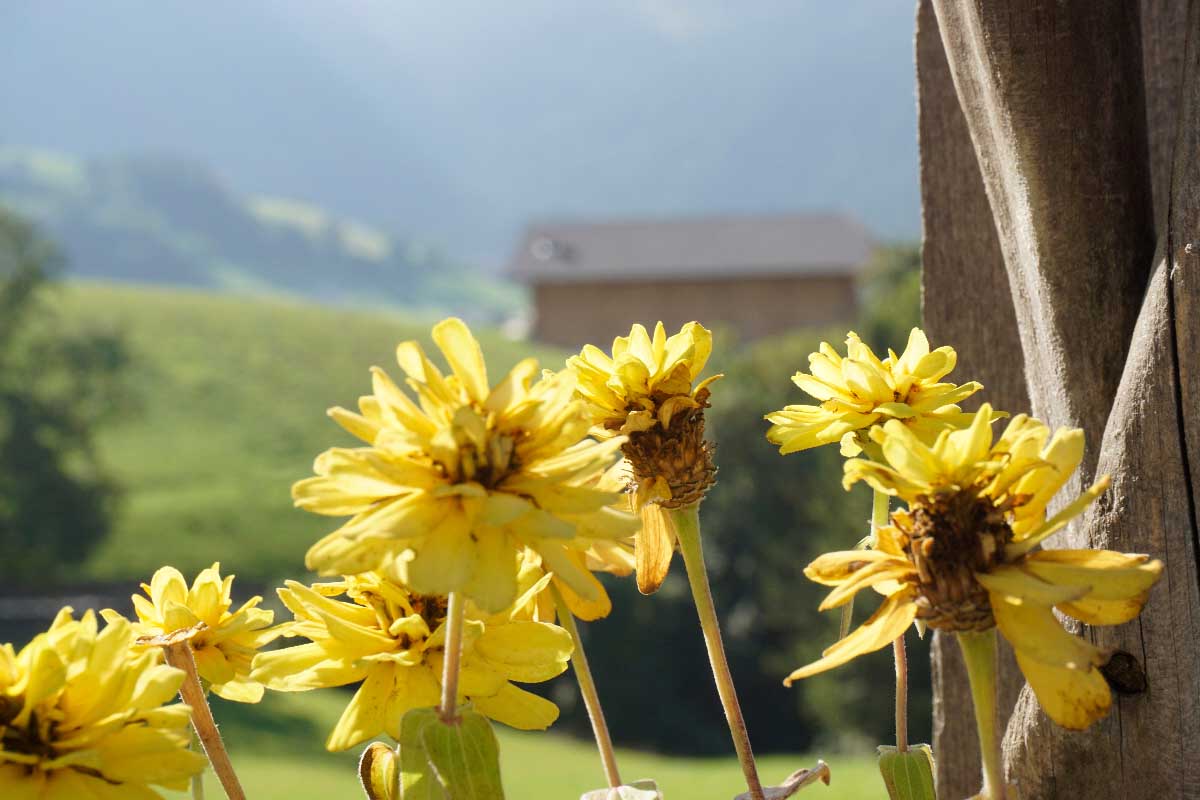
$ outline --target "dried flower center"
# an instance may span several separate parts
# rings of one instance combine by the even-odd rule
[[[894,520],[907,539],[906,550],[918,574],[917,616],[934,628],[955,631],[982,631],[992,628],[995,624],[988,591],[975,579],[975,573],[987,571],[1001,562],[1004,546],[1012,539],[1012,531],[1006,519],[1007,505],[999,507],[989,498],[970,491],[946,491],[919,498],[908,516],[897,515]]]
[[[697,504],[715,483],[716,468],[713,462],[714,445],[704,438],[704,410],[708,405],[709,392],[705,387],[693,396],[699,407],[678,411],[672,416],[668,428],[657,425],[646,430],[631,433],[622,450],[633,469],[635,481],[640,483],[662,478],[670,489],[670,498],[660,502],[666,508],[679,508]],[[667,395],[662,398],[654,397],[656,408],[674,395]]]

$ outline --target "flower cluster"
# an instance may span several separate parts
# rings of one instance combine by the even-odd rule
[[[308,639],[306,643],[262,654],[255,661],[253,677],[275,691],[300,691],[362,683],[326,742],[328,750],[342,750],[383,733],[399,740],[401,722],[407,710],[438,705],[442,686],[441,677],[445,655],[447,602],[444,597],[419,595],[375,572],[308,587],[290,580],[278,595],[296,619],[284,625],[284,635]],[[555,704],[515,686],[512,682],[542,682],[564,672],[574,646],[566,631],[546,622],[489,618],[467,613],[459,687],[459,702],[470,702],[477,712],[518,729],[545,729],[559,716]]]
[[[184,678],[182,671],[158,663],[156,653],[134,653],[134,635],[127,622],[116,618],[99,631],[96,616],[90,611],[77,621],[68,607],[61,612],[50,627],[17,653],[10,644],[0,645],[0,797],[13,800],[77,800],[84,798],[153,800],[161,797],[154,787],[182,790],[204,766],[204,756],[187,750],[189,707],[180,704],[164,705],[174,698]]]
[[[570,373],[539,373],[533,359],[522,361],[494,386],[490,385],[480,346],[462,321],[450,318],[433,327],[433,336],[452,372],[444,376],[414,340],[398,345],[397,357],[415,401],[379,369],[373,370],[373,394],[359,400],[359,414],[337,407],[329,415],[368,446],[330,449],[316,458],[314,477],[296,483],[293,493],[297,506],[321,514],[352,518],[309,550],[306,564],[323,575],[349,575],[378,571],[424,595],[446,595],[459,590],[489,613],[501,611],[515,600],[521,555],[527,547],[572,590],[591,603],[601,600],[596,583],[572,554],[587,549],[589,540],[621,540],[637,530],[634,518],[615,507],[619,495],[598,485],[625,439],[598,442],[588,437],[589,426]]]

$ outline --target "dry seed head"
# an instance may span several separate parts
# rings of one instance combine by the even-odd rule
[[[949,491],[921,497],[908,514],[893,514],[893,521],[904,536],[904,546],[917,572],[918,595],[915,601],[918,608],[917,617],[936,629],[952,631],[985,631],[995,626],[989,593],[975,578],[976,573],[987,571],[1002,562],[1004,546],[1012,539],[1012,532],[1006,519],[1006,509],[996,506],[990,498],[967,491]]]
[[[714,444],[704,439],[704,410],[708,405],[709,390],[703,387],[693,396],[698,406],[673,414],[667,428],[659,426],[631,433],[621,449],[633,468],[635,482],[640,484],[662,479],[670,489],[670,498],[658,501],[664,508],[681,508],[699,503],[707,492],[715,483],[716,467],[713,461]]]

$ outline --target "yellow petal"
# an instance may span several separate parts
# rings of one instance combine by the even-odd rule
[[[477,697],[472,700],[477,711],[494,720],[521,730],[545,730],[558,718],[559,710],[554,703],[508,683],[500,692],[490,697]]]
[[[825,599],[817,610],[824,611],[838,607],[850,601],[861,589],[886,584],[890,590],[886,594],[892,594],[907,580],[915,576],[915,571],[910,564],[881,559],[857,571],[850,579],[839,584]]]
[[[393,690],[394,665],[386,663],[375,663],[371,668],[362,684],[341,716],[326,742],[326,748],[331,751],[341,751],[382,733],[385,727],[385,715],[389,699]]]
[[[488,381],[485,361],[479,344],[463,321],[457,318],[447,318],[433,327],[432,338],[441,350],[452,370],[474,402],[483,403],[488,397],[490,387]]]
[[[522,682],[539,682],[551,679],[564,672],[574,648],[571,637],[563,628],[547,623],[527,621],[511,623],[489,627],[475,643],[475,650],[489,665],[510,680]]]
[[[875,564],[893,564],[897,566],[907,566],[907,560],[880,550],[851,550],[822,554],[805,568],[804,573],[812,581],[825,585],[838,585],[854,577],[860,570]]]
[[[476,545],[471,539],[471,526],[466,514],[461,511],[453,511],[421,541],[414,543],[415,553],[410,561],[397,563],[396,567],[404,582],[421,594],[447,595],[451,592],[460,590],[473,574],[476,558]]]
[[[1051,550],[1032,553],[1025,559],[1026,569],[1047,581],[1064,585],[1088,587],[1088,591],[1081,597],[1057,606],[1063,612],[1090,625],[1115,625],[1130,621],[1139,614],[1151,589],[1161,574],[1163,566],[1159,560],[1150,561],[1147,556],[1100,550]]]
[[[1015,565],[1005,565],[993,569],[987,573],[976,573],[975,576],[979,583],[988,589],[994,604],[997,600],[1016,605],[1031,604],[1045,608],[1078,599],[1087,593],[1089,586],[1074,586],[1047,581]]]
[[[790,686],[793,682],[841,665],[860,655],[876,651],[891,643],[911,625],[917,613],[911,592],[903,591],[890,596],[863,625],[824,651],[821,659],[791,673],[784,681],[784,686]]]
[[[1055,617],[1050,607],[1028,603],[1017,605],[1007,602],[1001,597],[993,597],[992,605],[997,627],[1017,652],[1027,658],[1055,667],[1084,671],[1103,664],[1108,656],[1106,651],[1065,630]]]
[[[475,544],[476,557],[473,574],[463,588],[463,592],[485,612],[498,613],[512,604],[517,594],[517,577],[521,549],[513,538],[503,529],[480,525],[476,530],[477,540]]]
[[[657,504],[644,505],[641,512],[643,527],[635,539],[636,578],[639,591],[647,595],[655,593],[659,588],[667,575],[674,552],[675,542],[675,535],[672,522],[667,511]]]
[[[1050,719],[1062,727],[1074,730],[1083,730],[1107,715],[1111,707],[1111,689],[1098,669],[1078,670],[1048,665],[1024,654],[1019,650],[1015,653],[1018,665],[1036,696],[1040,705]]]
[[[1108,488],[1110,483],[1110,476],[1104,475],[1074,501],[1062,509],[1053,517],[1024,537],[1009,544],[1005,549],[1006,560],[1012,561],[1029,551],[1062,528],[1072,519],[1080,514]]]

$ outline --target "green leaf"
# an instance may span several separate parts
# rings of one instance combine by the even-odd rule
[[[412,709],[404,715],[401,724],[401,734],[399,742],[400,762],[400,795],[403,800],[449,800],[449,796],[441,785],[425,750],[421,737],[422,730],[428,725],[434,723],[440,724],[436,709],[430,708]]]
[[[490,722],[482,715],[467,708],[459,710],[459,720],[451,725],[444,722],[435,714],[421,725],[419,735],[421,744],[438,782],[450,800],[503,800],[504,796],[500,774],[498,744]]]
[[[359,776],[368,800],[400,800],[397,756],[396,752],[381,742],[374,742],[363,751],[359,764]]]
[[[900,754],[894,746],[879,746],[879,768],[891,800],[936,800],[934,784],[934,771],[935,765],[932,750],[928,744],[911,745],[906,752]]]
[[[582,795],[580,800],[662,800],[663,796],[659,790],[655,781],[647,779],[635,781],[632,783],[613,788],[606,788],[590,791]]]

